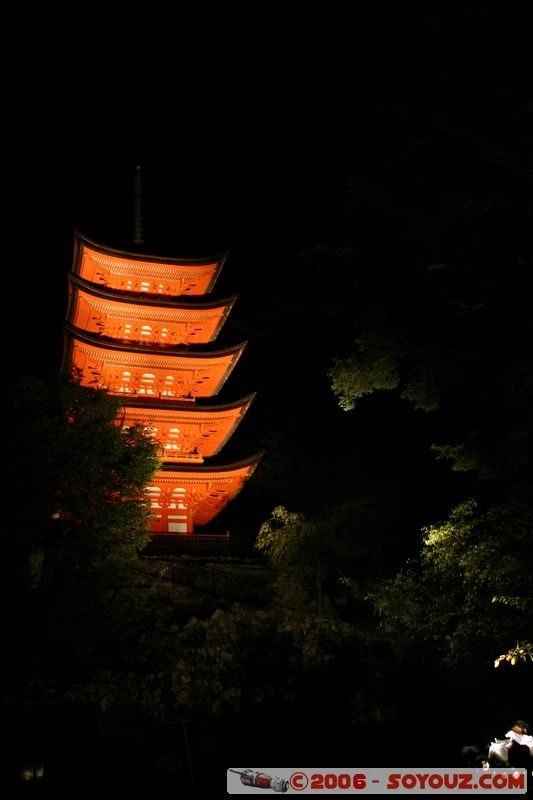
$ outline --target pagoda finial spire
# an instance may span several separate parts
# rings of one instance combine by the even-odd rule
[[[143,238],[142,221],[142,190],[141,167],[137,164],[135,175],[135,194],[134,217],[134,222],[133,243],[136,245],[140,245],[144,244]]]

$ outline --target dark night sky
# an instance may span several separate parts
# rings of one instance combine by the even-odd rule
[[[346,4],[309,4],[305,8],[250,3],[213,10],[208,3],[174,4],[171,11],[71,10],[54,16],[50,9],[35,12],[23,21],[9,17],[5,27],[8,73],[4,88],[6,139],[4,150],[5,201],[4,220],[8,258],[33,274],[39,303],[53,301],[62,313],[73,227],[109,246],[131,246],[133,212],[133,178],[136,162],[142,163],[144,185],[144,229],[146,248],[155,253],[195,256],[230,249],[230,258],[220,287],[250,293],[288,268],[295,248],[330,238],[349,177],[368,166],[375,130],[368,124],[369,112],[381,106],[405,108],[436,106],[466,117],[480,114],[476,106],[503,91],[511,92],[522,68],[520,46],[527,3],[465,3],[461,12],[446,3],[395,3],[365,1]]]
[[[239,304],[260,302],[266,288],[285,278],[295,249],[311,242],[324,240],[343,199],[343,192],[357,154],[364,109],[386,92],[394,61],[407,51],[386,5],[365,3],[325,10],[321,4],[301,9],[250,4],[214,10],[207,3],[172,5],[172,11],[70,10],[54,16],[50,9],[35,12],[22,21],[12,16],[6,27],[8,78],[4,91],[7,126],[5,152],[4,271],[23,285],[39,315],[40,364],[53,366],[60,353],[68,271],[71,265],[73,228],[108,246],[130,248],[133,224],[133,177],[137,162],[143,169],[143,219],[146,250],[157,254],[195,257],[230,250],[230,256],[216,290],[217,294],[240,292]],[[17,358],[35,342],[35,330],[17,331]],[[416,4],[411,12],[401,12],[402,27],[416,27]],[[10,326],[17,327],[17,304],[8,304]]]
[[[7,100],[9,126],[5,151],[7,257],[31,275],[35,303],[47,309],[40,322],[53,336],[65,303],[66,274],[70,266],[73,227],[109,246],[130,247],[133,216],[133,175],[137,161],[142,165],[145,248],[160,254],[197,256],[229,249],[231,256],[218,289],[250,293],[268,282],[282,260],[287,265],[294,248],[325,234],[333,206],[339,206],[349,169],[350,153],[358,138],[358,114],[380,81],[377,50],[382,49],[379,14],[375,13],[365,33],[365,12],[339,10],[308,9],[304,16],[294,8],[281,12],[252,4],[212,12],[208,4],[176,5],[170,15],[145,13],[132,17],[119,10],[61,18],[31,17],[13,33]]]
[[[518,89],[527,85],[529,4],[525,2],[401,3],[366,0],[352,3],[238,4],[179,3],[162,8],[107,7],[38,8],[30,13],[11,11],[5,24],[4,122],[4,279],[18,291],[6,309],[11,333],[10,364],[19,365],[22,353],[32,368],[54,367],[60,358],[68,272],[71,265],[73,228],[110,247],[132,247],[134,166],[140,162],[143,173],[143,219],[146,250],[155,254],[195,257],[230,250],[230,255],[216,289],[217,296],[240,293],[232,317],[273,301],[272,287],[287,282],[286,305],[299,304],[298,287],[307,276],[296,272],[294,252],[316,242],[333,242],[349,178],[362,172],[380,179],[383,166],[373,137],[387,138],[375,110],[398,108],[398,116],[430,108],[467,126],[491,122],[493,100],[502,109]],[[297,373],[305,406],[313,412],[308,425],[339,433],[339,449],[366,424],[340,412],[330,390],[326,372],[330,361],[318,359],[311,346],[304,353],[290,329],[267,341],[251,341],[225,389],[225,400],[259,391],[242,428],[242,456],[258,451],[257,435],[274,418],[290,429],[298,415],[298,398],[287,398],[286,381]],[[37,311],[35,326],[22,332],[18,325],[18,300],[27,296]],[[399,168],[396,188],[409,193],[409,172]],[[317,320],[309,309],[309,343],[317,336]],[[233,343],[246,338],[232,328]],[[418,186],[415,202],[426,202]],[[428,178],[426,192],[438,191]]]

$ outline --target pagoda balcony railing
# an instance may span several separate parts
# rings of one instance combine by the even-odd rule
[[[174,452],[170,450],[164,450],[160,455],[161,461],[170,461],[187,463],[188,462],[204,463],[204,459],[200,454],[196,453],[192,453]]]
[[[166,391],[153,391],[149,392],[145,391],[120,388],[110,388],[102,382],[98,388],[105,389],[110,396],[130,399],[134,398],[147,399],[151,401],[156,400],[178,401],[181,403],[187,403],[192,405],[196,402],[196,398],[190,394],[186,395],[182,395],[177,393],[170,393]]]

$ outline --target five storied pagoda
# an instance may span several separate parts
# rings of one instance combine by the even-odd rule
[[[64,335],[63,366],[79,369],[82,385],[105,389],[109,394],[123,399],[121,422],[123,426],[142,425],[157,444],[161,464],[147,490],[152,512],[151,533],[172,535],[193,534],[197,528],[211,522],[239,492],[261,461],[262,453],[223,467],[210,464],[243,419],[255,395],[227,404],[213,403],[243,353],[246,342],[219,351],[213,345],[237,299],[237,295],[218,300],[206,299],[213,290],[228,253],[206,258],[190,259],[145,255],[138,251],[143,243],[140,209],[140,167],[136,167],[136,209],[133,242],[137,251],[129,252],[104,246],[75,231]]]

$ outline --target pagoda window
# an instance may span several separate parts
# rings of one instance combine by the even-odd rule
[[[165,327],[161,329],[160,334],[161,339],[164,340],[168,338],[168,328]]]
[[[187,533],[187,515],[178,515],[168,514],[168,533]]]
[[[178,487],[174,489],[170,502],[168,506],[169,509],[177,509],[185,511],[186,510],[185,499],[186,490],[182,487]]]
[[[155,375],[151,373],[144,373],[141,379],[141,384],[138,391],[139,394],[148,394],[152,395],[155,394],[154,388],[155,380]]]
[[[174,489],[171,500],[168,506],[168,533],[187,533],[187,518],[185,500],[185,489],[180,487]]]
[[[171,428],[169,432],[167,445],[166,443],[165,448],[167,450],[176,450],[176,451],[181,449],[178,443],[178,441],[180,434],[180,428]]]
[[[119,392],[128,393],[132,393],[133,389],[130,384],[131,382],[131,373],[127,371],[122,373],[121,381],[122,385],[119,388]]]
[[[124,326],[124,339],[129,339],[131,334],[131,324],[127,323]]]
[[[141,283],[141,288],[140,286],[141,291],[145,292],[149,292],[150,290],[150,286],[149,282],[145,281],[144,281],[142,282]]]
[[[151,326],[147,325],[143,325],[141,329],[141,340],[145,338],[145,340],[150,338],[152,333],[152,329]]]
[[[162,396],[167,396],[171,397],[175,396],[175,392],[173,391],[174,387],[174,376],[168,375],[165,380],[163,391],[161,393]]]

